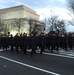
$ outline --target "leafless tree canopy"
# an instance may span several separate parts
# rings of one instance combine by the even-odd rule
[[[35,30],[39,29],[37,28],[41,26],[39,25],[38,25],[36,20],[32,19],[29,19],[29,23],[30,27],[29,32],[32,33],[36,34],[39,33]]]
[[[70,25],[74,26],[74,0],[68,0],[68,5],[69,15],[71,16],[72,20],[70,21],[69,22]]]
[[[2,33],[6,34],[7,31],[6,24],[4,24],[3,20],[0,19],[0,35]]]
[[[64,33],[66,31],[66,27],[65,22],[66,21],[58,19],[58,16],[53,15],[53,17],[52,15],[49,19],[48,17],[48,31],[54,31],[58,33],[61,32],[59,33]]]
[[[19,35],[20,33],[21,26],[22,28],[24,24],[23,23],[23,18],[18,18],[20,19],[14,19],[14,23],[13,23],[15,28],[16,26],[18,29]],[[25,21],[27,20],[25,19],[24,17]]]
[[[70,11],[74,14],[74,0],[68,0],[68,6]]]

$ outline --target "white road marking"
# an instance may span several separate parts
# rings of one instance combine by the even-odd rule
[[[69,55],[70,56],[74,56],[74,52],[69,52],[71,53],[67,52],[69,53],[58,53],[60,54]]]
[[[67,54],[65,55],[74,56],[74,54]]]
[[[48,55],[58,56],[68,58],[70,58],[74,59],[74,57],[67,55],[69,56],[57,54],[49,53],[43,52],[43,54]]]
[[[43,69],[37,67],[27,64],[14,60],[3,56],[0,56],[0,58],[13,62],[24,66],[29,67],[33,69],[34,69],[45,72],[49,74],[56,75],[62,75],[57,73],[56,73]]]
[[[3,51],[3,49],[0,49],[0,51]]]
[[[65,53],[67,52],[63,53],[61,52],[58,54],[49,53],[43,52],[43,54],[48,55],[58,56],[61,57],[70,58],[74,59],[73,55],[74,56],[74,54],[72,54],[72,53],[71,51],[69,55],[69,52]],[[36,51],[36,53],[40,53],[40,51]],[[29,52],[30,52],[30,50],[26,50]],[[62,54],[64,55],[61,55]]]

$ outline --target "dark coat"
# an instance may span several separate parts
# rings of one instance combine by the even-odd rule
[[[36,36],[32,36],[31,35],[30,40],[31,49],[36,49],[37,47],[37,40]]]

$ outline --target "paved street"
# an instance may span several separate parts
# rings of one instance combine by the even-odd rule
[[[34,56],[30,56],[30,52],[27,52],[27,55],[25,55],[21,52],[19,50],[19,53],[17,53],[14,51],[15,52],[10,52],[10,50],[6,51],[0,50],[0,75],[74,75],[74,58],[73,51],[63,51],[65,50],[58,51],[54,51],[54,53],[50,53],[49,51],[45,51],[42,55],[38,53],[34,54],[32,55]]]

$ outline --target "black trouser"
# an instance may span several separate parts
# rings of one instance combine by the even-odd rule
[[[71,43],[69,43],[69,47],[72,51],[73,48],[73,44]]]
[[[26,54],[27,50],[27,46],[24,46],[23,49],[23,53]]]
[[[11,52],[13,52],[13,45],[11,45]]]
[[[31,51],[31,52],[30,56],[31,54],[32,56],[35,51],[34,47]]]
[[[41,49],[40,53],[41,55],[44,50],[44,46],[42,46]]]
[[[18,53],[18,46],[16,46],[16,53]]]

